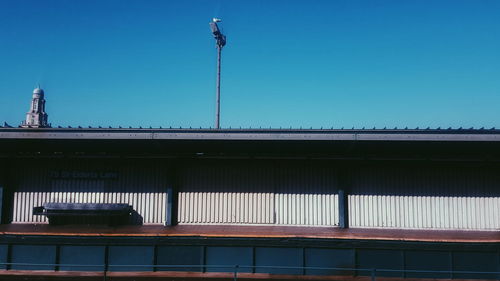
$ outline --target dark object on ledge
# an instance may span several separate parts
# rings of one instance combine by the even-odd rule
[[[126,217],[128,218],[133,211],[133,207],[128,204],[110,203],[46,203],[42,206],[36,207],[33,208],[33,215],[42,215],[47,216],[50,224],[62,224],[67,221],[70,222],[76,222],[72,218],[81,217],[108,217],[108,224],[117,224],[124,221],[122,219]],[[72,219],[63,219],[65,218],[70,218]]]

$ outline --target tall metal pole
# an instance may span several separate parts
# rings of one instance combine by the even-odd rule
[[[215,129],[219,129],[220,127],[220,88],[221,68],[221,51],[222,47],[218,45],[217,46],[217,71],[216,92],[216,110],[215,125]]]
[[[220,87],[221,65],[221,52],[222,48],[226,45],[226,36],[222,34],[216,22],[220,22],[222,20],[215,18],[213,18],[212,22],[209,23],[212,32],[216,41],[217,55],[217,66],[216,89],[216,108],[215,125],[215,129],[220,129]]]

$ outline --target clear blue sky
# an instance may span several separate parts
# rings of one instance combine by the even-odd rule
[[[221,125],[225,127],[368,127],[500,127],[500,1],[376,0],[229,1],[213,0],[174,1],[34,0],[0,0],[0,120],[16,126],[25,118],[34,86],[39,82],[45,90],[49,120],[53,126],[96,126],[211,127],[214,120],[216,52],[208,24],[212,17],[222,17],[224,31],[228,37],[228,44],[223,51],[223,63]]]

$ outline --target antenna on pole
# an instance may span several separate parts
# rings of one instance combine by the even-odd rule
[[[222,34],[217,24],[219,22],[222,20],[214,17],[209,24],[213,35],[216,41],[217,55],[217,67],[216,90],[216,108],[215,125],[215,129],[220,129],[220,85],[221,63],[221,52],[222,48],[226,45],[226,36]]]

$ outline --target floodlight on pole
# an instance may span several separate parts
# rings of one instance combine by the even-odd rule
[[[213,35],[216,41],[217,55],[217,67],[216,90],[216,107],[215,126],[216,130],[220,128],[220,85],[221,63],[221,52],[222,48],[226,45],[226,36],[222,34],[217,24],[219,22],[222,20],[214,17],[209,24]]]

